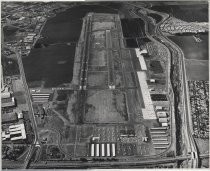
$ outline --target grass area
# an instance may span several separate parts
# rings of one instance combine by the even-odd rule
[[[142,108],[144,107],[144,104],[142,96],[140,94],[141,92],[135,89],[131,89],[127,90],[127,96],[129,100],[128,101],[128,106],[129,112],[131,115],[135,115],[135,118],[134,116],[133,121],[141,121],[143,117],[141,109]],[[141,98],[141,99],[139,98],[140,96]]]
[[[195,141],[198,148],[199,153],[202,154],[206,154],[207,153],[208,155],[209,151],[209,140],[207,139],[195,138]]]
[[[126,71],[133,71],[133,67],[132,62],[131,60],[123,60],[124,66],[125,66],[124,69]]]
[[[89,60],[89,64],[87,65],[100,66],[107,66],[107,63],[106,52],[107,51],[103,50],[98,51],[100,50],[95,50],[91,51],[91,52]]]
[[[88,84],[88,87],[106,87],[104,88],[108,87],[108,72],[88,72],[88,76],[87,80]]]
[[[85,121],[88,122],[103,123],[107,123],[124,122],[128,120],[127,112],[126,110],[125,93],[118,91],[103,90],[101,91],[93,91],[89,90],[87,96],[87,100],[85,106]]]
[[[135,73],[133,72],[126,72],[125,74],[126,86],[129,87],[135,87],[136,85]]]
[[[115,83],[116,87],[123,87],[124,85],[123,77],[122,72],[115,72]]]
[[[187,77],[188,80],[209,80],[209,68],[208,61],[204,60],[185,60],[186,69]]]

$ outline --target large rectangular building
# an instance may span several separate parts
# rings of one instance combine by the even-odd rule
[[[2,108],[9,107],[14,107],[15,105],[15,101],[14,97],[10,97],[12,98],[5,98],[1,99],[2,101],[1,102]]]
[[[141,89],[142,94],[145,106],[145,108],[142,108],[143,118],[146,119],[157,119],[154,108],[151,98],[148,86],[146,80],[146,76],[145,72],[141,71],[137,72],[139,82]]]
[[[2,119],[2,124],[8,123],[12,123],[18,121],[18,117],[16,113],[5,113],[7,114],[3,114],[1,115]]]

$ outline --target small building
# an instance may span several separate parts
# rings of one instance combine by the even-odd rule
[[[168,139],[167,138],[163,138],[159,137],[161,138],[157,138],[151,139],[154,141],[152,142],[157,141],[168,141]]]
[[[166,146],[154,146],[154,149],[166,149],[168,147]]]
[[[107,144],[106,152],[106,156],[108,156],[109,158],[110,154],[110,144]]]
[[[160,118],[158,119],[160,123],[167,123],[168,122],[168,118]]]
[[[145,142],[149,141],[148,140],[148,137],[142,137],[142,141]]]
[[[2,131],[2,140],[5,141],[5,140],[10,139],[10,134],[8,134],[4,131]]]
[[[157,117],[160,118],[164,118],[168,117],[167,113],[164,111],[158,111],[157,113]]]
[[[96,144],[96,155],[98,158],[100,153],[99,144]]]
[[[105,155],[105,144],[101,144],[101,156],[104,157]]]
[[[161,106],[155,106],[155,109],[158,110],[163,110],[163,107]]]
[[[91,157],[94,157],[95,153],[95,145],[93,144],[91,144]]]
[[[150,83],[155,83],[157,81],[154,79],[150,79],[150,81],[149,79]]]
[[[112,147],[112,156],[115,157],[116,155],[116,146],[113,142]]]
[[[170,143],[166,141],[156,141],[152,143],[155,145],[168,145]]]
[[[152,128],[149,129],[153,130],[166,130],[168,128],[162,127],[156,127]]]
[[[168,127],[168,123],[161,123],[162,127]]]
[[[19,119],[23,119],[23,114],[24,113],[20,112],[17,114],[18,118]]]

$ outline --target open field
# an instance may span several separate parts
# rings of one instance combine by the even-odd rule
[[[87,101],[85,105],[85,121],[87,122],[100,123],[115,123],[126,122],[128,119],[128,117],[126,109],[125,94],[122,92],[117,90],[115,91],[105,90],[97,91],[93,91],[89,90],[87,96]]]

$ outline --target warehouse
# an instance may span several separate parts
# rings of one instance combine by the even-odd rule
[[[154,109],[154,108],[151,98],[149,91],[149,90],[146,80],[146,74],[144,72],[140,71],[141,72],[137,72],[139,82],[141,89],[142,94],[144,102],[145,108],[142,108],[143,118],[146,119],[157,119]]]
[[[2,107],[3,108],[10,107],[14,107],[15,105],[15,101],[14,97],[10,97],[12,98],[5,98],[1,99],[2,101],[2,105],[1,103]]]
[[[157,113],[157,117],[160,118],[164,118],[168,117],[168,114],[164,111],[158,111]]]
[[[2,116],[2,124],[9,123],[17,122],[18,121],[18,117],[16,113],[6,113],[8,114],[4,114],[0,115]]]
[[[135,48],[137,49],[135,49],[136,53],[136,54],[139,60],[140,65],[142,70],[147,70],[147,68],[144,58],[141,54],[141,53],[140,49]]]
[[[167,123],[168,122],[168,118],[160,118],[158,119],[160,123]]]

